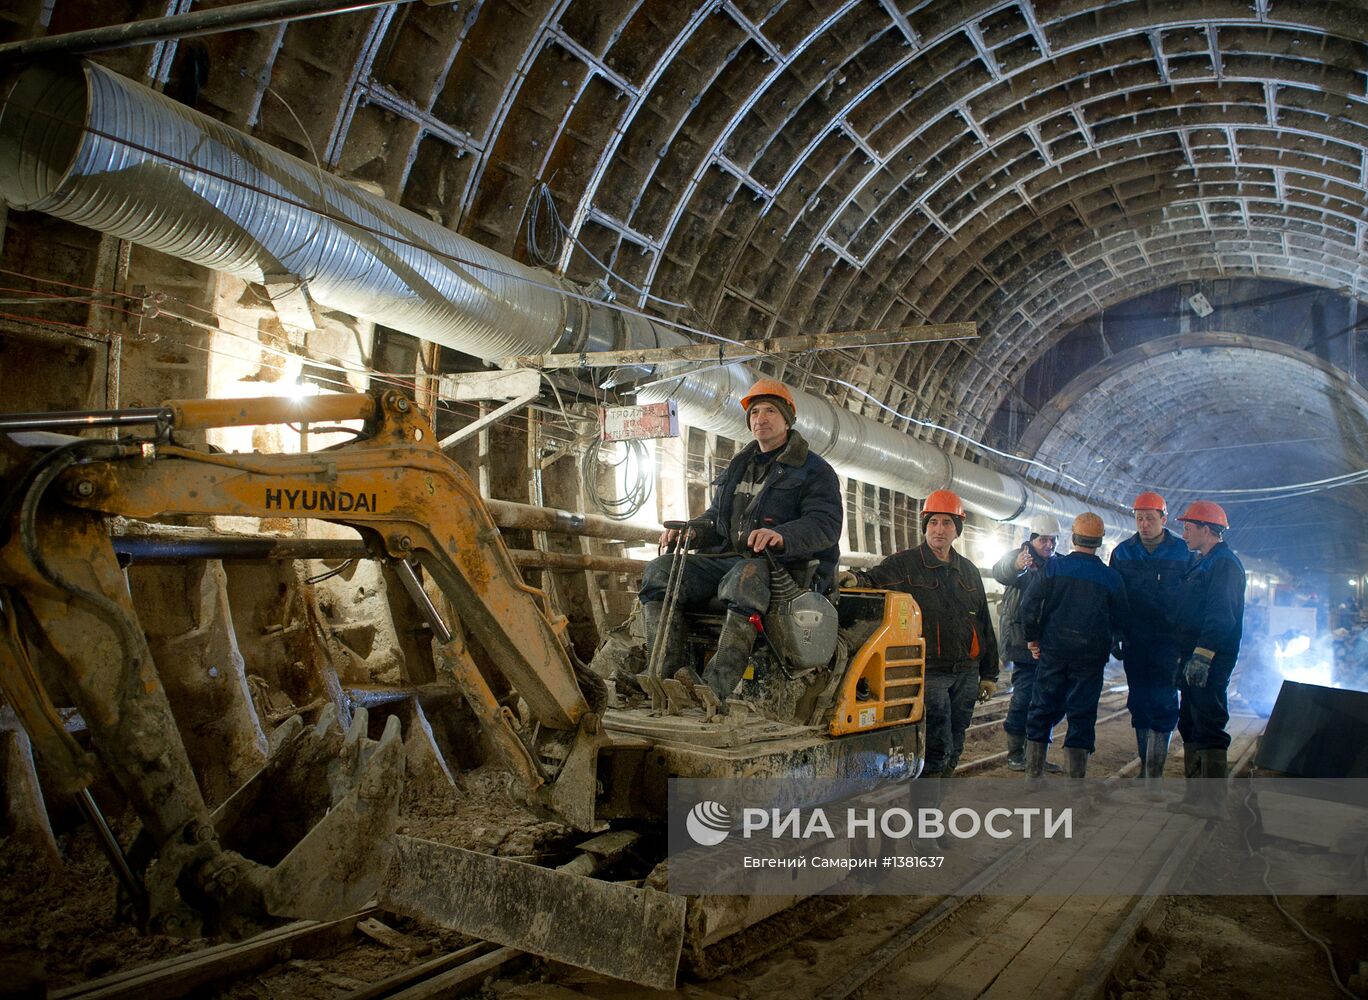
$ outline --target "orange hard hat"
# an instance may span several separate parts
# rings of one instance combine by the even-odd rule
[[[1133,511],[1146,510],[1155,510],[1166,515],[1166,503],[1163,497],[1155,492],[1147,491],[1139,494],[1134,501],[1132,507]]]
[[[1083,544],[1091,547],[1092,543],[1100,544],[1105,532],[1104,522],[1100,516],[1093,512],[1085,512],[1076,516],[1073,522],[1072,531],[1076,544]]]
[[[782,400],[796,413],[796,406],[794,398],[789,388],[775,379],[761,378],[754,383],[740,401],[743,410],[749,412],[752,403],[760,397],[769,396],[776,397]]]
[[[966,516],[960,498],[953,492],[949,490],[936,490],[929,494],[923,503],[922,512],[923,519],[932,514],[945,514],[961,519]]]
[[[1221,506],[1211,501],[1203,500],[1195,500],[1190,503],[1185,511],[1178,519],[1179,521],[1203,523],[1216,525],[1222,528],[1229,528],[1229,524],[1226,514]]]
[[[950,516],[954,523],[957,537],[962,534],[965,515],[961,500],[955,493],[949,490],[937,490],[930,493],[924,501],[920,518],[921,529],[924,535],[929,520],[933,515],[941,514]]]

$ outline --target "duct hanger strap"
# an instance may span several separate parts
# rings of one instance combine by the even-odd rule
[[[650,365],[674,361],[695,361],[722,364],[727,361],[748,359],[765,354],[847,349],[866,346],[916,343],[977,338],[977,324],[973,322],[888,328],[704,344],[683,344],[671,346],[608,351],[507,356],[497,361],[500,368],[531,367],[546,369]]]

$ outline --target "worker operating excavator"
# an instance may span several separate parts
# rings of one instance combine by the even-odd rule
[[[839,482],[833,469],[794,428],[795,401],[788,388],[776,380],[760,379],[740,400],[754,441],[740,451],[717,480],[711,505],[701,517],[690,522],[687,539],[676,529],[666,529],[660,542],[668,550],[679,544],[697,545],[698,557],[688,559],[679,570],[675,600],[681,609],[702,607],[717,596],[728,608],[716,651],[700,679],[684,661],[686,642],[684,617],[678,613],[667,615],[664,634],[658,637],[673,557],[662,554],[646,567],[640,592],[649,657],[657,641],[664,642],[662,674],[669,677],[683,670],[690,680],[704,682],[724,701],[742,678],[758,633],[751,616],[764,613],[770,604],[771,560],[795,577],[804,575],[810,560],[818,561],[811,587],[823,593],[833,584],[843,513]]]

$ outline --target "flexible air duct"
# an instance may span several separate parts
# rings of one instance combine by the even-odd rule
[[[299,280],[318,303],[487,360],[509,355],[681,344],[687,340],[674,331],[584,300],[572,285],[546,272],[530,268],[97,65],[57,60],[12,71],[4,82],[0,121],[0,196],[14,208],[37,210],[249,281]],[[919,497],[941,487],[956,490],[968,508],[998,520],[1022,520],[1044,511],[1066,520],[1083,508],[953,455],[806,392],[798,394],[798,427],[819,452],[847,476]],[[738,400],[755,375],[741,364],[696,373],[646,390],[646,398],[675,397],[685,422],[740,441],[750,439]]]

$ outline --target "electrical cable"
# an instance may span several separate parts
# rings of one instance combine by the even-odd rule
[[[570,241],[603,270],[604,274],[647,299],[673,308],[686,309],[692,308],[688,303],[677,302],[655,295],[617,274],[568,229],[560,217],[548,184],[543,181],[533,194],[532,210],[529,216],[528,239],[529,250],[536,259],[545,266],[558,267],[566,239]],[[535,236],[538,229],[538,217],[542,211],[546,211],[548,220],[555,230],[554,252],[545,256],[540,252],[539,239]]]
[[[540,183],[532,193],[532,207],[528,218],[527,241],[528,250],[533,259],[544,266],[554,268],[559,266],[560,257],[563,251],[565,228],[561,220],[548,184]],[[552,243],[549,251],[543,252],[541,248],[540,228],[539,221],[544,211],[551,226]]]
[[[356,559],[346,559],[342,564],[335,568],[316,575],[305,577],[303,582],[308,585],[314,585],[335,577],[345,572],[354,565],[357,561]]]
[[[1255,851],[1249,837],[1249,832],[1258,821],[1258,814],[1250,803],[1254,793],[1254,776],[1252,768],[1247,778],[1248,787],[1241,807],[1251,816],[1250,824],[1242,826],[1242,835],[1247,852],[1251,858],[1257,857],[1265,863],[1261,879],[1275,907],[1282,915],[1306,940],[1319,947],[1326,957],[1331,978],[1339,991],[1352,1000],[1357,1000],[1357,996],[1342,983],[1335,966],[1333,953],[1325,941],[1311,932],[1284,907],[1277,892],[1273,890],[1268,880],[1268,876],[1271,869],[1271,862],[1262,851]]]
[[[652,494],[654,477],[645,445],[639,439],[613,443],[624,445],[621,458],[605,465],[599,457],[606,443],[601,435],[586,449],[581,461],[582,479],[593,503],[604,515],[615,520],[628,520],[642,509]],[[615,483],[619,478],[620,469],[623,485],[621,493],[605,495],[600,483],[603,476],[610,475]]]

